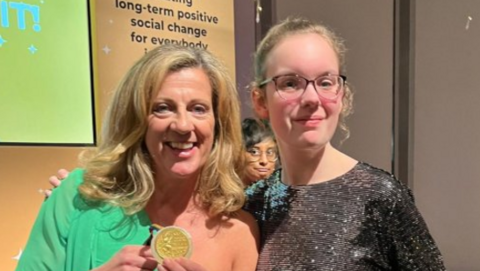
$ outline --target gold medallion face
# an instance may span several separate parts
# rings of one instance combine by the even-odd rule
[[[190,258],[192,251],[192,245],[191,238],[188,232],[181,228],[173,226],[169,226],[161,229],[153,238],[151,246],[152,252],[155,257],[159,263],[163,263],[163,259],[170,258],[177,258],[181,257]]]

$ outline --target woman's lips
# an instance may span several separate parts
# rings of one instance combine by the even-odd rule
[[[303,118],[295,120],[295,122],[299,123],[306,126],[316,126],[320,124],[323,120],[323,118],[319,118],[319,117],[317,118]]]

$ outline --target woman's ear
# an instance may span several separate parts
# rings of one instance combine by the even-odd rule
[[[269,118],[269,113],[266,104],[266,99],[264,94],[261,90],[257,88],[253,88],[251,92],[251,99],[255,113],[261,119],[268,120]]]

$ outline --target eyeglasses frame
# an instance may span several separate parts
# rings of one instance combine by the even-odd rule
[[[267,154],[267,151],[264,151],[258,150],[260,153],[260,155],[256,156],[252,155],[249,151],[250,150],[246,150],[250,157],[255,158],[257,159],[247,159],[248,162],[258,162],[263,154],[265,153],[265,157],[266,157],[268,162],[276,162],[278,159],[278,151],[275,151],[275,158],[274,160],[270,160]]]
[[[345,75],[339,74],[329,74],[331,73],[327,74],[321,75],[312,80],[310,80],[300,75],[296,74],[283,74],[271,77],[261,82],[258,87],[262,88],[271,82],[274,82],[275,86],[275,90],[278,92],[280,97],[285,100],[293,100],[302,97],[306,90],[309,84],[312,83],[313,86],[318,95],[322,96],[323,98],[330,99],[335,99],[340,91],[341,89],[345,87],[347,81],[347,77]],[[279,89],[278,91],[277,83],[277,79],[284,76],[295,76],[295,77],[304,79],[307,82],[303,90],[303,91],[297,98],[287,99],[281,95]],[[337,91],[336,96],[332,98],[323,97],[319,91],[317,90],[315,82],[316,80],[322,77],[327,77],[329,76],[334,76],[338,77],[342,79],[342,83],[341,85]]]

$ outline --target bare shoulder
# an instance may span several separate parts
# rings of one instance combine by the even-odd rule
[[[238,238],[253,237],[258,242],[259,236],[259,230],[258,225],[254,217],[248,212],[243,210],[239,210],[233,214],[228,218],[226,223],[230,233],[229,235],[234,235],[240,237]]]
[[[233,223],[237,224],[238,227],[254,227],[258,228],[257,222],[256,221],[252,214],[244,210],[240,210],[233,214],[231,218],[232,222]]]
[[[232,270],[239,271],[246,271],[255,270],[256,265],[258,258],[259,241],[260,235],[257,222],[251,214],[243,210],[239,210],[228,219],[230,226],[228,237],[226,241],[227,243],[227,247],[231,248],[234,255],[233,262],[233,266]]]

